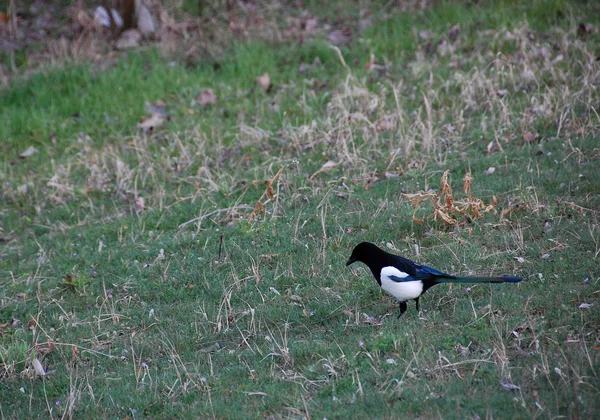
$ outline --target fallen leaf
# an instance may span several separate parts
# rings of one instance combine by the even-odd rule
[[[439,209],[436,209],[434,215],[434,220],[436,220],[440,219],[445,223],[450,226],[454,226],[457,222],[456,220],[452,218],[447,214],[443,211]]]
[[[74,11],[73,15],[73,19],[75,23],[79,25],[83,28],[86,29],[93,25],[94,20],[93,19],[84,8],[78,6],[77,10]]]
[[[311,34],[315,33],[318,26],[318,20],[315,18],[310,18],[306,20],[304,29],[306,33]]]
[[[155,30],[155,26],[150,12],[148,8],[140,1],[136,6],[136,12],[137,26],[141,33],[145,37],[149,37],[154,34]]]
[[[123,32],[120,37],[117,41],[115,45],[116,49],[122,50],[131,49],[137,47],[142,38],[141,34],[138,30],[134,29],[130,29]]]
[[[146,133],[160,126],[165,123],[165,118],[162,114],[158,113],[154,113],[151,117],[144,119],[137,124],[138,128],[140,128]]]
[[[95,9],[94,14],[94,20],[97,25],[101,26],[110,27],[111,25],[111,19],[107,10],[103,6],[99,6]]]
[[[395,127],[395,123],[394,121],[391,117],[387,116],[389,117],[384,117],[378,120],[375,125],[376,130],[378,133],[386,131],[392,131]]]
[[[459,343],[458,345],[457,343],[457,349],[458,349],[461,356],[465,358],[469,356],[470,352],[470,350],[468,346],[467,347],[463,346]]]
[[[464,193],[468,195],[472,194],[471,193],[471,190],[472,176],[470,172],[466,172],[464,177],[463,180],[464,188]]]
[[[351,39],[352,35],[352,31],[350,28],[346,28],[342,30],[335,30],[329,33],[328,36],[329,41],[334,45],[342,45],[347,44]]]
[[[523,133],[523,139],[526,143],[530,143],[536,139],[538,138],[538,133],[532,133],[528,131],[527,131]]]
[[[263,89],[268,90],[271,88],[271,82],[269,73],[266,73],[266,72],[261,75],[255,78],[256,81]]]
[[[150,114],[151,115],[157,113],[162,115],[165,116],[167,115],[166,107],[166,103],[165,102],[161,100],[157,100],[157,101],[153,103],[149,102],[150,101],[145,102],[144,106],[146,113]]]
[[[40,361],[36,358],[34,358],[32,362],[32,365],[37,375],[41,376],[45,376],[47,374],[46,373]]]
[[[157,256],[154,260],[153,262],[155,263],[166,258],[165,256],[165,252],[163,248],[161,248]]]
[[[38,151],[34,146],[30,146],[27,150],[20,154],[20,158],[24,158],[23,159],[31,156],[37,153],[38,153]]]
[[[203,105],[216,105],[218,100],[217,96],[212,89],[206,89],[202,91],[201,91],[195,99],[196,103]],[[270,84],[270,80],[268,83]]]
[[[28,328],[30,328],[36,325],[37,323],[37,315],[34,315],[31,320],[28,322],[27,327]]]
[[[251,221],[260,216],[262,216],[265,214],[265,210],[264,205],[260,202],[262,201],[258,200],[255,205],[254,209],[250,215],[249,218],[250,222]]]
[[[460,34],[461,30],[459,25],[454,25],[448,32],[448,36],[453,37],[455,37]]]
[[[0,12],[0,22],[5,23],[5,24],[9,22],[9,18],[7,14],[4,12]]]
[[[334,161],[329,161],[322,165],[322,166],[319,170],[312,174],[309,178],[311,180],[315,178],[320,173],[328,171],[337,166],[338,166],[338,163]]]
[[[145,201],[143,197],[137,196],[139,197],[136,197],[134,202],[135,210],[136,212],[140,212],[144,211],[145,207]]]
[[[558,54],[551,62],[552,65],[555,65],[562,61],[563,61],[564,58],[562,54]]]
[[[490,175],[494,173],[495,171],[495,167],[490,167],[486,170],[485,174],[488,175]]]
[[[432,33],[432,32],[425,30],[421,30],[419,33],[419,37],[422,39],[426,40],[431,38],[433,34]]]
[[[503,381],[501,384],[503,390],[507,391],[516,390],[520,390],[520,386],[514,384],[508,381]]]
[[[580,36],[584,36],[592,33],[592,27],[590,24],[580,23],[578,27],[578,35]]]

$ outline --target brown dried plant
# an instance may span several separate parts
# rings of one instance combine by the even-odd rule
[[[282,172],[284,168],[280,168],[278,172],[270,179],[265,181],[267,184],[265,190],[261,196],[257,201],[253,210],[249,217],[250,222],[258,217],[264,216],[265,212],[265,205],[268,201],[262,202],[266,195],[267,200],[273,200],[275,197],[273,190],[273,183],[278,179]]]
[[[417,218],[416,214],[421,205],[425,202],[431,199],[433,221],[441,221],[447,226],[461,225],[471,219],[479,219],[485,214],[491,211],[496,212],[495,207],[497,203],[496,198],[492,196],[492,200],[490,204],[485,204],[483,200],[472,196],[471,186],[473,177],[470,172],[466,173],[463,179],[463,189],[467,197],[457,200],[453,197],[452,189],[448,181],[450,170],[446,170],[442,176],[440,183],[440,187],[437,193],[425,192],[423,191],[411,194],[402,194],[414,206],[413,221],[419,224],[424,224],[424,219]]]

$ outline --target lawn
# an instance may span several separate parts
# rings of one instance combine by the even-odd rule
[[[600,115],[600,7],[593,2],[539,1],[527,2],[439,2],[420,11],[369,3],[337,3],[328,11],[311,1],[294,19],[316,19],[318,28],[333,27],[298,39],[254,37],[232,41],[217,55],[191,64],[180,57],[167,57],[158,44],[116,55],[107,66],[74,61],[17,72],[0,95],[0,147],[0,413],[3,418],[283,418],[596,418],[600,412]],[[525,279],[519,284],[441,285],[431,289],[399,319],[397,302],[380,289],[364,265],[344,266],[354,246],[363,241],[446,272],[463,275],[519,275]],[[353,29],[350,41],[338,43],[331,31],[346,24]],[[291,18],[278,23],[284,29],[299,23]],[[256,79],[268,72],[270,82]]]

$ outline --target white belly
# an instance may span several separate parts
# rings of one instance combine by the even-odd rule
[[[400,278],[404,278],[409,275],[393,267],[390,266],[382,268],[380,277],[382,289],[395,297],[398,301],[402,302],[419,297],[423,291],[423,283],[419,280],[414,281],[398,282],[391,280],[389,276],[394,276]]]

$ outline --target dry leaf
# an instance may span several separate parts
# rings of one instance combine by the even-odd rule
[[[264,206],[259,199],[256,203],[254,208],[252,212],[249,217],[250,222],[251,221],[258,217],[262,216],[265,214],[265,210]]]
[[[387,116],[378,120],[375,125],[376,131],[379,133],[385,131],[391,131],[395,128],[395,124],[393,119],[391,117]]]
[[[350,28],[346,28],[342,30],[336,30],[329,33],[328,36],[329,41],[334,45],[342,45],[346,44],[350,41],[352,36],[352,32]]]
[[[166,104],[165,102],[161,100],[157,100],[154,104],[148,101],[145,102],[144,106],[146,113],[150,114],[151,115],[157,113],[162,115],[165,116],[167,115]]]
[[[439,209],[436,209],[435,212],[434,216],[434,220],[438,221],[438,218],[448,225],[452,226],[456,224],[457,220],[451,217],[443,211]]]
[[[384,174],[387,179],[396,178],[400,177],[401,173],[393,172],[386,171]]]
[[[115,45],[116,49],[122,50],[131,49],[137,47],[142,38],[141,33],[135,29],[130,29],[123,32],[120,37],[117,41]]]
[[[85,9],[81,8],[77,8],[74,12],[72,16],[75,23],[79,25],[83,28],[86,29],[92,26],[93,22],[94,22],[93,18],[89,15]]]
[[[161,260],[163,260],[167,257],[165,257],[165,253],[163,248],[161,248],[157,256],[154,260],[153,263],[156,263]]]
[[[263,74],[259,76],[255,79],[258,84],[265,90],[269,90],[271,86],[271,82],[269,73],[263,73]]]
[[[466,172],[465,175],[463,179],[463,189],[465,194],[470,195],[471,193],[471,189],[472,177],[470,172]]]
[[[317,28],[318,28],[318,20],[315,18],[311,18],[307,19],[304,26],[305,26],[305,31],[307,34],[311,34],[315,33]]]
[[[149,37],[155,33],[155,26],[152,17],[148,8],[144,4],[140,2],[136,8],[136,12],[137,26],[141,33],[145,37]]]
[[[111,25],[111,17],[108,12],[106,8],[102,6],[98,6],[95,10],[94,15],[94,20],[95,24],[99,26],[110,27]],[[115,23],[118,27],[123,27],[123,22],[122,18],[118,12],[118,11],[114,9],[110,9],[113,19]]]
[[[38,153],[38,151],[34,146],[30,146],[27,150],[20,154],[20,157],[24,159],[25,158],[29,157],[37,153]]]
[[[264,194],[266,194],[269,199],[274,199],[274,196],[272,187],[274,183],[279,177],[281,174],[284,168],[280,168],[278,172],[268,181],[267,188]]]
[[[593,28],[591,24],[581,23],[580,23],[578,27],[578,35],[580,36],[584,36],[592,33],[592,28]]]
[[[501,385],[503,389],[503,390],[507,391],[516,390],[520,390],[520,387],[508,381],[503,381]]]
[[[448,178],[450,171],[451,170],[446,170],[443,174],[440,183],[440,190],[441,194],[450,194],[452,193],[450,185],[448,183]]]
[[[310,180],[314,179],[320,173],[328,171],[337,166],[338,166],[338,163],[334,161],[329,161],[324,164],[323,164],[321,168],[309,177]]]
[[[37,320],[38,316],[36,315],[31,317],[33,318],[28,322],[27,327],[28,328],[30,328],[36,325],[37,324]]]
[[[165,118],[162,114],[158,113],[154,113],[151,117],[144,119],[140,122],[139,122],[137,126],[142,129],[146,133],[151,131],[165,123]]]
[[[36,358],[34,358],[32,362],[32,365],[37,375],[41,376],[45,376],[47,374],[46,373],[40,361]]]
[[[408,194],[403,194],[405,193],[401,194],[410,201],[409,202],[414,206],[418,206],[421,203],[435,196],[436,196],[436,194],[430,193],[426,193],[420,192],[422,193]]]
[[[440,191],[441,191],[440,195],[445,195],[444,205],[448,210],[454,208],[454,200],[452,195],[452,191],[451,187],[448,182],[448,177],[451,170],[446,170],[442,176],[440,183]]]
[[[413,222],[423,224],[423,220],[416,217],[416,213],[420,204],[431,198],[431,205],[433,213],[433,219],[436,221],[441,221],[449,226],[454,226],[460,222],[455,215],[462,215],[466,218],[481,218],[486,212],[495,211],[496,199],[492,196],[492,204],[486,205],[481,199],[471,196],[472,192],[472,175],[468,171],[463,178],[463,190],[469,197],[456,201],[452,194],[452,189],[448,182],[450,170],[446,170],[442,176],[440,183],[440,188],[437,194],[421,192],[414,194],[403,194],[415,208],[413,215]]]
[[[197,104],[198,103],[202,105],[216,105],[218,100],[216,95],[212,89],[206,89],[202,91],[201,91],[195,100]]]
[[[419,35],[420,38],[426,40],[431,38],[433,34],[429,31],[425,30],[421,30],[418,35]]]
[[[527,143],[529,143],[537,139],[538,137],[538,133],[532,133],[528,131],[527,131],[523,133],[523,140]]]
[[[145,208],[145,201],[143,197],[136,197],[134,202],[135,210],[136,212],[140,212],[144,210]]]

